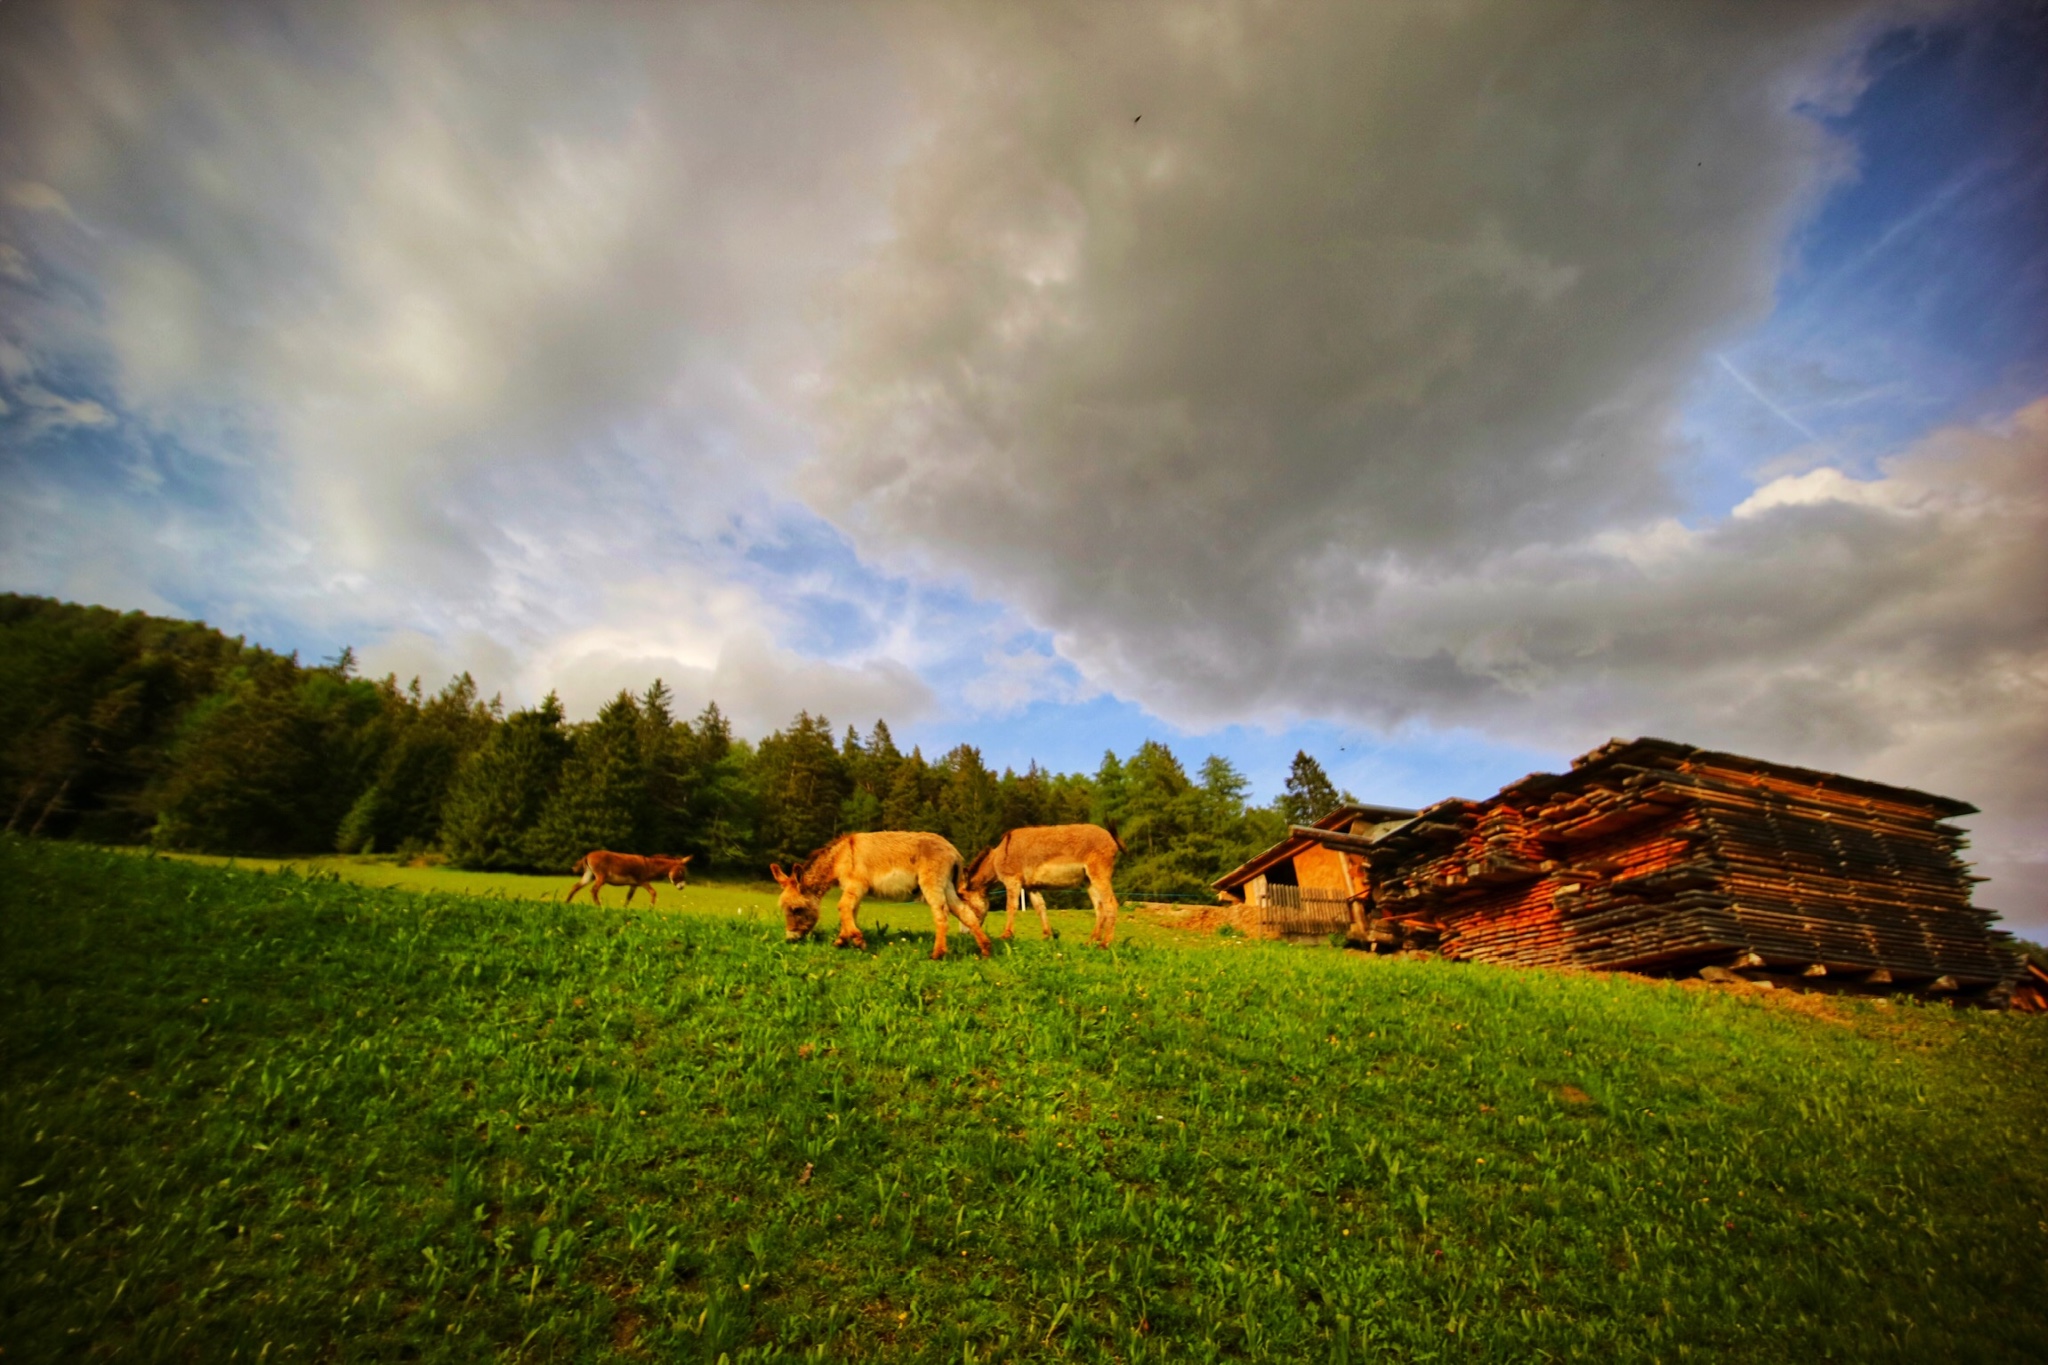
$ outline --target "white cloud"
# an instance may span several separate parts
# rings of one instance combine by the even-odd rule
[[[825,659],[779,646],[774,637],[791,629],[779,611],[756,594],[730,583],[683,574],[611,584],[585,621],[534,616],[510,641],[475,629],[433,636],[419,631],[397,631],[358,651],[366,674],[420,677],[429,688],[468,670],[486,695],[502,693],[509,706],[529,705],[555,690],[571,719],[588,719],[621,690],[639,693],[658,677],[675,693],[677,711],[688,716],[715,700],[742,736],[757,737],[786,725],[800,709],[865,726],[878,717],[907,723],[929,716],[936,703],[931,689],[908,666],[888,657]]]
[[[816,366],[802,311],[817,283],[860,249],[862,224],[879,224],[891,129],[901,119],[882,39],[852,13],[713,4],[659,12],[628,4],[579,6],[575,23],[499,7],[392,4],[299,10],[288,27],[214,9],[134,2],[53,14],[0,61],[9,142],[31,174],[8,183],[11,207],[75,225],[40,230],[41,249],[95,287],[96,297],[42,300],[46,341],[60,309],[78,360],[107,373],[121,409],[262,494],[286,520],[270,533],[295,545],[297,611],[379,617],[438,631],[429,597],[457,616],[506,608],[508,582],[531,580],[535,545],[629,522],[716,527],[762,502],[798,431],[778,410],[784,378]]]
[[[1079,703],[1100,695],[1100,690],[1092,685],[1056,653],[1012,642],[986,651],[982,660],[982,671],[960,687],[961,699],[974,711],[988,715],[1010,715],[1037,701],[1061,704]]]

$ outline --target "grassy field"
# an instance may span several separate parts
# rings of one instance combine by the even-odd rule
[[[784,944],[763,894],[711,887],[657,912],[415,890],[0,840],[0,1358],[234,1359],[1131,1360],[2038,1360],[2048,1342],[2048,1096],[2044,1021],[1415,962],[1144,931],[1112,955],[1024,936],[992,958],[931,963],[923,908],[891,907],[868,955]]]

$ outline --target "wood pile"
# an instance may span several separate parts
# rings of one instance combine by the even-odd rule
[[[1947,798],[1655,740],[1615,741],[1576,760],[1570,774],[1533,774],[1483,802],[1445,801],[1379,839],[1370,855],[1373,915],[1411,935],[1433,936],[1447,957],[1518,964],[1661,972],[1715,965],[1795,975],[1829,985],[1967,993],[2008,990],[2020,967],[1991,911],[1972,907],[1961,831],[1943,822],[1974,808]]]
[[[2048,967],[2034,955],[2029,955],[2023,962],[2021,975],[2012,994],[2012,1007],[2017,1011],[2037,1014],[2048,1013]]]

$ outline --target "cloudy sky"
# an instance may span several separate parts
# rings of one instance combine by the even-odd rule
[[[940,748],[966,738],[998,763],[1085,767],[1148,736],[1235,758],[1269,796],[1302,746],[1366,799],[1414,803],[1487,791],[1616,735],[1656,734],[1928,788],[1972,800],[1983,902],[2048,932],[2048,89],[2044,3],[1533,3],[1529,0],[1344,3],[163,4],[84,1],[0,7],[0,587],[196,618],[314,658],[351,643],[374,669],[434,681],[464,667],[515,702],[558,688],[574,714],[657,675],[759,734],[804,706]]]

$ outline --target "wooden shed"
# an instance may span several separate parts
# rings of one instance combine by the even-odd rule
[[[1311,825],[1291,827],[1289,836],[1212,883],[1224,900],[1246,906],[1239,922],[1254,937],[1320,939],[1339,932],[1364,940],[1368,935],[1369,876],[1364,855],[1373,841],[1413,818],[1415,811],[1393,807],[1346,804],[1336,808]]]

